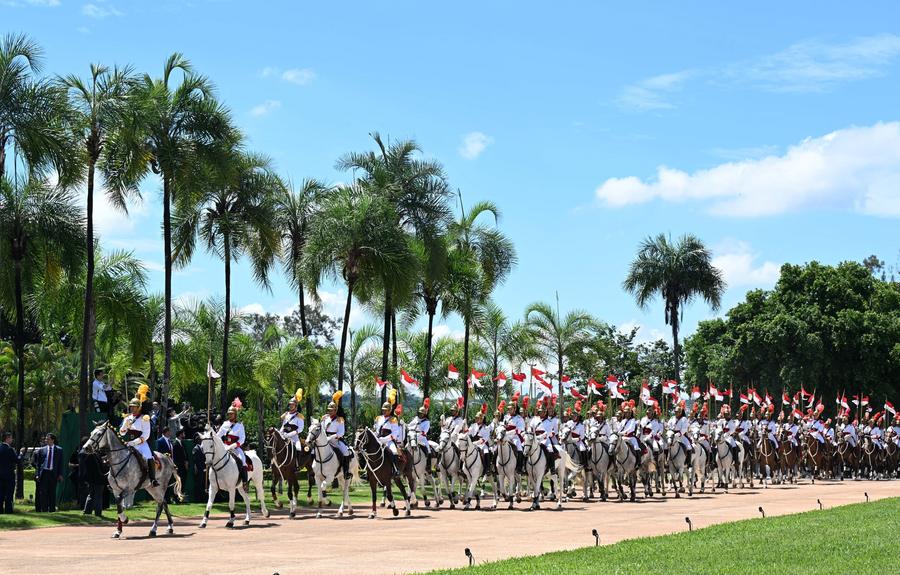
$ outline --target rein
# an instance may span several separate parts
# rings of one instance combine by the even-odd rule
[[[374,439],[374,435],[372,431],[367,428],[360,437],[356,446],[362,454],[366,462],[366,466],[372,473],[380,487],[386,487],[390,482],[390,477],[387,484],[383,483],[380,478],[378,473],[385,465],[387,459],[384,454],[384,448],[377,444],[377,439]],[[376,445],[375,451],[369,451],[363,441],[363,437],[365,437],[365,443],[371,444],[374,441]],[[372,466],[372,459],[378,456],[381,460],[377,467]]]

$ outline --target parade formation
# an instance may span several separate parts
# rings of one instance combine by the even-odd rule
[[[527,499],[532,510],[540,509],[542,501],[551,501],[558,510],[580,491],[582,501],[613,498],[635,502],[639,490],[646,498],[730,489],[808,480],[890,480],[900,475],[900,416],[889,401],[877,412],[866,397],[854,397],[855,415],[845,397],[838,397],[835,420],[824,417],[825,405],[804,390],[792,398],[784,392],[780,410],[766,393],[765,399],[749,389],[735,415],[727,402],[710,418],[710,409],[721,396],[715,389],[690,402],[678,399],[665,419],[658,401],[642,393],[641,405],[626,399],[608,404],[601,399],[589,405],[580,398],[558,418],[558,394],[547,394],[534,401],[517,391],[490,412],[486,403],[473,407],[473,416],[466,419],[463,398],[458,398],[432,427],[431,400],[425,397],[412,419],[406,422],[394,388],[371,425],[358,428],[349,442],[341,392],[334,393],[322,418],[308,421],[300,411],[303,395],[300,388],[292,398],[278,428],[270,428],[265,440],[274,482],[288,481],[291,517],[295,517],[301,467],[318,490],[319,516],[333,482],[339,484],[343,496],[337,515],[354,515],[348,492],[362,472],[371,487],[371,518],[377,517],[379,495],[395,517],[399,514],[392,487],[398,488],[408,517],[421,496],[426,507],[440,508],[446,500],[451,508],[480,509],[483,496],[490,496],[492,510],[504,501],[509,509]],[[167,513],[169,534],[174,530],[164,495],[171,482],[174,494],[181,498],[181,485],[167,456],[151,452],[148,445],[147,388],[142,385],[118,428],[102,422],[82,448],[105,455],[110,461],[109,483],[116,498],[119,515],[115,537],[120,536],[136,492],[144,488],[157,501],[157,514],[150,534],[155,535],[160,513]],[[240,398],[235,399],[217,430],[208,425],[199,442],[206,456],[209,500],[200,527],[206,527],[215,496],[221,490],[229,493],[230,527],[235,523],[235,494],[241,495],[246,505],[245,525],[251,518],[249,482],[254,484],[263,515],[268,516],[263,490],[263,462],[255,450],[247,450]]]

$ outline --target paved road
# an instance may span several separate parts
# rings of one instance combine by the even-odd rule
[[[598,528],[603,544],[628,538],[684,531],[686,514],[690,516],[695,527],[759,516],[758,507],[762,505],[768,517],[816,509],[818,497],[826,507],[865,501],[864,492],[873,500],[900,495],[900,481],[868,482],[846,481],[739,490],[679,499],[640,500],[636,503],[566,503],[564,511],[502,511],[418,510],[409,518],[393,518],[381,508],[378,520],[368,520],[366,508],[356,506],[356,519],[316,519],[306,511],[295,520],[274,512],[270,519],[254,518],[251,526],[226,530],[223,517],[214,518],[206,530],[197,529],[198,520],[178,520],[175,535],[147,539],[148,522],[127,525],[124,540],[110,540],[111,526],[75,526],[0,533],[0,554],[3,574],[56,574],[73,575],[105,573],[134,568],[169,574],[304,574],[325,572],[372,575],[415,572],[466,565],[464,548],[470,547],[479,562],[593,545],[592,528]]]

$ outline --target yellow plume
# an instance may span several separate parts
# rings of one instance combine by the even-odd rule
[[[303,394],[303,390],[302,388],[298,388],[295,393],[294,399],[295,398],[298,404],[302,402]]]
[[[136,396],[141,403],[147,401],[150,389],[147,384],[140,384],[137,391]]]
[[[337,391],[333,394],[332,399],[335,404],[339,403],[343,395],[343,391]]]
[[[396,393],[397,395],[396,389],[391,389],[388,394],[388,402],[393,406],[396,402]]]

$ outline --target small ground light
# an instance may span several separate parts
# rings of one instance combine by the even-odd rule
[[[866,498],[866,502],[869,502],[869,496],[867,492],[864,492],[865,498]]]
[[[817,499],[817,502],[819,506],[820,511],[821,510],[823,509],[823,505],[820,499]]]
[[[765,517],[765,512],[762,506],[760,506],[759,505],[758,510],[764,519]]]
[[[599,546],[600,539],[599,536],[597,529],[592,529],[592,534],[595,538],[595,546]]]
[[[691,517],[685,517],[685,521],[688,525],[689,527],[689,531],[692,531],[692,522],[690,518]]]
[[[473,566],[474,564],[474,556],[469,548],[465,548],[465,554],[469,561],[469,566]]]

